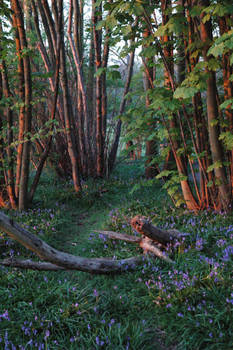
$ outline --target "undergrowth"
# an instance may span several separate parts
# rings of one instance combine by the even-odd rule
[[[0,267],[0,349],[74,349],[78,350],[105,349],[119,350],[123,349],[142,350],[158,349],[195,350],[202,349],[229,350],[233,348],[232,314],[233,304],[232,278],[233,234],[233,216],[205,211],[198,215],[179,209],[175,209],[158,184],[147,186],[143,176],[143,165],[139,162],[122,164],[109,180],[101,181],[88,181],[83,184],[84,192],[81,198],[77,198],[73,192],[71,183],[62,183],[48,173],[44,174],[35,202],[34,208],[22,213],[12,212],[8,214],[31,231],[55,247],[75,254],[90,257],[106,257],[125,258],[141,254],[140,248],[124,242],[109,240],[102,235],[95,233],[94,229],[107,229],[123,233],[134,234],[128,220],[135,215],[141,214],[150,218],[154,224],[165,229],[175,228],[187,234],[170,256],[175,262],[172,266],[151,257],[145,260],[143,265],[133,272],[127,272],[120,275],[100,276],[75,271],[53,272],[24,271],[11,268]],[[0,257],[17,257],[36,258],[36,256],[1,234],[0,239]],[[139,182],[143,185],[131,194],[132,187]]]

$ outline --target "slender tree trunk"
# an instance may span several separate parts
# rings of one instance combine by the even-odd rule
[[[207,107],[208,125],[210,145],[213,163],[215,164],[214,170],[216,179],[219,189],[219,194],[221,203],[224,210],[228,210],[231,202],[231,195],[228,182],[224,164],[224,159],[222,145],[219,139],[220,134],[219,123],[216,126],[216,121],[219,121],[218,105],[216,97],[217,93],[216,81],[215,72],[211,70],[208,66],[211,56],[207,55],[212,39],[212,25],[210,20],[203,22],[203,18],[205,17],[205,12],[202,12],[200,16],[201,23],[200,24],[200,29],[201,39],[204,45],[203,48],[203,55],[204,59],[207,64],[206,71],[208,75],[207,80]],[[210,5],[209,0],[199,0],[199,6],[204,8]]]
[[[24,138],[22,158],[22,162],[20,179],[19,188],[19,210],[24,210],[27,206],[29,172],[30,154],[30,148],[31,144],[30,139],[32,114],[31,107],[32,88],[31,81],[31,73],[30,60],[28,54],[23,54],[24,79],[25,105],[24,128]],[[14,12],[15,20],[18,30],[21,50],[27,50],[27,41],[24,27],[24,23],[22,10],[20,4],[19,0],[11,0],[11,4],[13,12]]]
[[[126,103],[126,95],[128,94],[132,77],[133,73],[134,60],[135,54],[135,49],[132,49],[134,50],[130,53],[130,57],[127,69],[127,76],[124,88],[124,90],[118,114],[121,115],[123,114],[125,109]],[[122,122],[120,118],[117,123],[114,139],[112,144],[111,147],[108,158],[108,172],[111,173],[113,169],[115,162],[120,138]]]
[[[6,148],[7,158],[7,183],[6,183],[8,195],[11,205],[12,209],[16,209],[17,207],[15,192],[14,183],[14,164],[12,148],[13,138],[13,116],[12,109],[8,107],[7,108],[6,112],[7,120],[7,144]],[[6,99],[10,99],[11,95],[9,87],[7,70],[6,65],[4,60],[3,59],[1,63],[0,61],[0,68],[2,80],[2,88],[3,94]],[[0,25],[0,35],[1,33],[1,23]],[[0,48],[0,54],[1,52],[1,46]]]
[[[176,153],[179,148],[179,143],[177,137],[174,133],[174,131],[178,126],[178,122],[176,117],[173,113],[173,118],[169,122],[169,134],[170,142],[175,160],[178,172],[181,178],[180,182],[184,200],[189,210],[198,211],[199,207],[192,193],[188,179],[186,160],[181,156]],[[164,63],[166,63],[164,73],[164,84],[167,89],[175,89],[174,76],[173,49],[171,43],[171,38],[167,35],[162,36],[163,47],[163,51]],[[162,18],[162,22],[164,26],[168,22],[169,18],[167,11],[170,5],[170,1],[162,0],[161,2]],[[181,124],[180,129],[181,133],[183,132]]]
[[[204,114],[201,93],[199,92],[194,95],[192,99],[193,109],[193,121],[196,137],[196,142],[198,154],[202,154],[199,164],[200,186],[200,206],[204,208],[208,208],[212,206],[216,208],[215,198],[214,194],[215,190],[214,183],[213,172],[207,172],[207,170],[210,165],[210,159],[211,157],[209,145],[209,138],[207,126],[207,122],[206,118]],[[187,51],[186,57],[187,69],[188,73],[192,72],[199,60],[199,56],[195,57],[193,55],[193,51],[187,48],[193,46],[196,40],[198,40],[198,36],[195,32],[194,21],[190,14],[189,8],[187,8],[188,35],[188,39],[185,43],[186,53]],[[212,181],[213,186],[206,186]],[[190,8],[192,5],[190,2],[188,5]],[[202,153],[205,152],[205,155]]]
[[[177,84],[180,85],[183,81],[185,78],[185,54],[184,41],[184,37],[183,33],[181,33],[178,38],[178,43],[177,54],[178,58],[177,69]],[[184,19],[185,18],[184,1],[185,0],[178,0],[176,4],[180,7],[179,12],[180,19]]]
[[[69,93],[67,76],[66,67],[65,50],[64,43],[64,35],[63,30],[60,34],[62,39],[61,40],[60,66],[61,74],[61,85],[63,94],[64,112],[65,123],[66,131],[66,135],[68,148],[68,152],[70,157],[72,168],[72,175],[74,186],[76,192],[81,192],[80,176],[78,164],[78,151],[76,142],[75,137],[74,126],[72,106]],[[64,29],[64,22],[63,27]]]
[[[94,118],[94,105],[95,107],[94,100],[94,79],[95,81],[94,75],[95,69],[94,71],[95,58],[94,45],[93,30],[91,30],[90,33],[90,37],[89,58],[89,63],[87,77],[87,93],[88,107],[87,105],[88,111],[88,117],[87,124],[89,127],[89,137],[91,144],[93,152],[93,158],[94,158],[94,154],[96,154],[96,141],[95,137],[96,131],[96,126]],[[94,165],[95,164],[89,164],[88,167],[92,170],[91,174],[93,177],[95,172]],[[92,26],[92,24],[89,25]],[[93,160],[94,163],[94,159]]]
[[[24,119],[25,109],[24,102],[25,98],[24,83],[24,70],[23,61],[21,53],[21,47],[18,30],[16,18],[15,14],[13,12],[12,16],[13,22],[13,26],[15,30],[15,35],[16,53],[18,60],[18,66],[17,66],[19,86],[18,89],[18,94],[22,104],[19,111],[19,115],[18,128],[19,128],[18,135],[18,141],[16,161],[16,171],[15,188],[15,192],[17,200],[18,202],[21,172],[22,160],[23,147],[24,129]]]
[[[4,169],[3,165],[4,155],[4,141],[1,137],[0,140],[0,207],[3,208],[7,206],[5,192],[5,188]],[[2,99],[3,95],[3,89],[2,74],[0,74],[0,100]],[[0,112],[0,135],[4,134],[3,133],[3,124],[2,115]]]
[[[55,118],[56,112],[56,108],[58,96],[59,80],[60,56],[61,42],[61,35],[60,35],[62,28],[61,29],[62,19],[62,0],[58,0],[58,12],[59,18],[57,30],[57,38],[56,59],[56,64],[55,79],[54,98],[51,115],[51,120],[52,122]],[[29,202],[31,203],[33,199],[42,171],[50,150],[53,136],[51,135],[50,135],[45,148],[44,149],[42,154],[41,155],[39,163],[37,167],[37,170],[30,190],[29,197]]]
[[[96,81],[96,143],[97,147],[96,162],[96,177],[103,177],[105,169],[104,164],[104,147],[105,141],[103,129],[102,101],[102,78],[100,73],[98,70],[102,67],[101,56],[102,30],[96,29],[97,24],[101,17],[99,13],[102,13],[102,5],[97,6],[97,0],[92,0],[92,5],[93,11],[92,15],[93,31],[95,58]]]

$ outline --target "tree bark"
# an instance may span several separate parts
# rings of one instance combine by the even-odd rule
[[[103,177],[105,169],[104,164],[104,148],[105,140],[103,130],[103,125],[102,104],[102,80],[101,73],[98,71],[101,67],[101,54],[102,32],[100,29],[96,29],[97,24],[100,19],[100,13],[102,13],[102,5],[97,6],[96,0],[92,0],[92,14],[93,32],[94,44],[95,56],[96,86],[96,144],[97,148],[96,159],[96,177]]]
[[[59,79],[60,60],[61,38],[60,31],[61,33],[62,15],[63,17],[62,8],[62,4],[61,0],[58,0],[58,9],[59,17],[57,31],[57,37],[56,58],[56,67],[54,80],[55,82],[54,92],[54,96],[51,114],[51,121],[55,120],[57,101],[58,97]],[[34,177],[33,182],[30,189],[29,198],[29,203],[31,203],[33,199],[43,168],[51,147],[53,135],[50,135],[48,141],[47,139],[47,144],[40,158],[39,163],[37,167],[36,173]]]
[[[216,163],[214,170],[217,183],[219,190],[219,194],[221,203],[224,210],[229,210],[229,206],[231,203],[231,193],[229,189],[229,185],[225,169],[224,162],[223,150],[222,145],[219,139],[220,133],[219,122],[218,107],[217,98],[216,100],[217,92],[215,72],[208,67],[208,64],[211,58],[211,56],[207,54],[211,44],[212,40],[212,25],[210,20],[203,22],[203,19],[206,15],[203,10],[200,16],[201,23],[200,24],[200,31],[201,39],[203,43],[203,50],[202,50],[204,59],[207,64],[206,70],[207,76],[207,107],[208,125],[210,145],[212,157],[213,162]],[[203,9],[210,4],[209,0],[199,0],[199,6]]]
[[[132,77],[133,73],[134,60],[135,54],[135,50],[134,48],[130,54],[130,57],[127,69],[127,75],[122,98],[118,114],[121,115],[123,114],[125,109],[126,103],[126,95],[128,94]],[[122,122],[120,118],[117,123],[116,129],[113,142],[111,146],[111,149],[109,153],[108,160],[108,170],[109,174],[111,173],[114,167],[115,162],[120,138]]]
[[[164,245],[165,245],[174,241],[175,240],[179,239],[183,234],[180,232],[176,230],[169,230],[167,231],[154,226],[149,221],[146,217],[138,215],[134,217],[131,221],[131,226],[139,233],[146,236],[154,241],[156,241]]]
[[[65,51],[64,40],[64,35],[63,30],[60,34],[62,39],[61,40],[60,66],[61,74],[61,85],[63,94],[64,112],[65,124],[66,130],[66,134],[68,149],[69,156],[71,161],[72,169],[72,175],[74,186],[75,192],[80,192],[81,190],[80,175],[78,163],[78,153],[77,144],[75,139],[74,124],[72,107],[72,103],[70,99],[67,76],[66,65]],[[64,21],[63,24],[64,27]]]
[[[13,113],[11,108],[6,106],[7,133],[6,149],[7,157],[7,164],[8,162],[7,171],[7,181],[6,183],[8,195],[11,205],[12,209],[16,209],[17,207],[15,191],[14,182],[14,166],[12,145],[13,141]],[[2,59],[0,63],[1,78],[3,95],[7,99],[8,99],[13,96],[12,95],[10,91],[6,63],[4,59]],[[0,35],[3,35],[2,30],[1,21],[0,24]],[[0,53],[1,55],[2,48],[0,45]]]
[[[30,143],[31,124],[32,116],[31,105],[32,91],[31,72],[30,61],[28,53],[23,55],[24,79],[24,83],[25,99],[24,101],[25,105],[24,128],[24,139],[22,155],[22,162],[20,178],[19,189],[19,210],[23,210],[27,208],[28,202],[28,189],[29,171],[30,153],[31,141]],[[20,4],[19,0],[11,0],[11,5],[15,16],[15,20],[17,27],[19,35],[20,45],[21,51],[27,49],[27,41],[24,27],[24,23],[22,10]]]
[[[119,273],[133,269],[143,261],[142,257],[136,257],[120,260],[116,260],[105,258],[85,258],[72,255],[58,250],[52,247],[42,240],[21,227],[11,219],[10,219],[4,214],[0,212],[0,229],[5,232],[8,236],[17,241],[25,247],[35,253],[40,258],[60,267],[71,270],[77,270],[97,274],[106,274]]]

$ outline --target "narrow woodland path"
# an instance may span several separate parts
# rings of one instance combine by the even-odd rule
[[[159,308],[154,301],[157,296],[148,289],[148,282],[151,278],[156,278],[153,268],[168,269],[162,262],[151,263],[146,260],[144,265],[140,265],[135,271],[106,275],[97,275],[79,271],[39,271],[10,269],[0,270],[1,285],[0,290],[2,306],[0,304],[0,315],[9,315],[10,321],[4,318],[7,335],[0,330],[0,340],[7,336],[15,344],[26,344],[31,340],[35,346],[40,338],[41,346],[49,345],[48,349],[91,350],[103,349],[110,350],[176,350],[174,346],[169,348],[165,346],[167,338],[166,324],[161,323]],[[142,175],[145,169],[142,162],[123,163],[120,171],[107,180],[89,181],[85,183],[82,197],[78,198],[73,191],[72,184],[55,180],[45,173],[33,209],[17,215],[17,221],[39,235],[49,244],[55,248],[79,256],[90,258],[107,257],[119,260],[142,254],[141,248],[126,242],[109,240],[98,234],[94,234],[95,230],[110,230],[132,235],[132,229],[127,220],[138,214],[150,215],[155,203],[154,193],[160,206],[163,202],[160,185],[148,188]],[[14,242],[12,247],[18,256],[31,257],[29,252]],[[29,323],[37,333],[33,339],[29,338],[28,328],[24,329]],[[136,191],[132,193],[133,185],[142,184]]]
[[[104,230],[108,229],[110,213],[117,209],[126,207],[130,208],[130,204],[135,205],[135,197],[131,193],[133,185],[138,181],[141,173],[131,169],[131,176],[129,179],[130,168],[136,165],[127,164],[127,171],[124,177],[115,181],[115,187],[112,180],[103,183],[99,183],[94,190],[92,190],[90,196],[84,197],[79,200],[69,201],[64,205],[64,215],[67,216],[67,222],[63,227],[64,230],[58,242],[60,248],[80,256],[88,256],[90,251],[96,248],[91,244],[90,237],[96,230]],[[175,350],[176,346],[167,347],[163,344],[166,336],[165,332],[160,330],[153,316],[153,311],[151,311],[151,305],[145,304],[143,307],[145,295],[143,290],[132,290],[135,283],[140,277],[140,270],[139,272],[112,276],[105,276],[91,275],[80,272],[69,272],[68,275],[71,281],[76,281],[78,275],[79,280],[84,286],[87,282],[92,285],[93,290],[98,290],[99,295],[106,296],[108,293],[108,298],[112,299],[113,306],[108,303],[101,305],[103,315],[112,313],[116,316],[113,304],[117,302],[115,294],[110,292],[115,288],[119,288],[119,292],[127,294],[128,304],[127,309],[122,310],[118,309],[120,319],[126,317],[133,325],[135,321],[135,308],[137,313],[142,314],[140,318],[144,317],[142,322],[145,322],[146,326],[143,331],[150,342],[134,350],[145,350],[149,349],[162,350]],[[102,253],[104,249],[104,242],[102,242]],[[101,245],[98,251],[101,257]],[[121,231],[124,233],[124,227]]]

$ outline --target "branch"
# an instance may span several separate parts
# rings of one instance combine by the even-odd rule
[[[128,270],[134,269],[143,261],[142,257],[136,257],[119,260],[114,260],[107,258],[86,258],[77,256],[57,250],[49,245],[38,237],[23,228],[7,216],[0,211],[0,229],[13,239],[17,241],[25,247],[33,252],[43,260],[45,260],[55,265],[57,265],[69,270],[78,270],[91,273],[100,274],[119,273]]]
[[[111,239],[116,239],[125,241],[129,243],[140,243],[142,239],[141,237],[137,237],[126,234],[119,233],[111,231],[100,231],[96,230],[93,232],[96,232],[107,236]]]
[[[174,261],[172,260],[167,256],[159,249],[153,245],[148,242],[147,240],[143,239],[139,244],[142,249],[143,249],[145,253],[149,251],[161,259],[169,263],[175,264],[174,263]]]
[[[146,217],[137,215],[131,221],[131,226],[139,233],[146,236],[155,241],[159,242],[164,245],[173,241],[180,238],[183,234],[180,232],[176,230],[167,230],[169,231],[164,230],[152,225]]]
[[[25,269],[29,269],[43,271],[56,271],[65,270],[65,268],[64,267],[55,265],[51,263],[43,262],[36,262],[29,259],[25,260],[20,259],[8,258],[9,259],[0,260],[0,265],[2,265],[8,267],[13,267]]]

